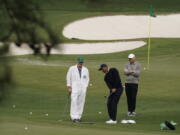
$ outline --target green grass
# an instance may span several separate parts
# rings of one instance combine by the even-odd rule
[[[16,89],[13,89],[8,99],[0,107],[0,134],[9,135],[29,134],[48,135],[55,135],[60,134],[75,135],[88,134],[86,135],[97,134],[113,134],[111,135],[122,134],[128,135],[135,134],[151,135],[153,134],[157,135],[168,134],[180,134],[179,125],[176,131],[160,131],[159,124],[165,120],[173,120],[180,123],[180,119],[179,115],[180,111],[179,107],[180,101],[180,94],[179,87],[180,73],[179,69],[180,65],[180,46],[179,48],[180,39],[152,39],[152,46],[151,69],[148,71],[146,70],[142,72],[141,81],[138,96],[137,112],[138,116],[136,117],[137,125],[124,125],[120,124],[114,125],[107,125],[103,122],[108,119],[104,96],[109,92],[103,81],[103,74],[97,71],[98,64],[106,63],[113,67],[117,67],[120,71],[122,79],[124,83],[123,66],[127,61],[127,55],[130,51],[118,53],[102,55],[84,55],[86,61],[86,65],[90,71],[91,82],[93,86],[89,87],[87,97],[85,109],[82,121],[91,121],[96,123],[92,125],[86,124],[72,124],[69,117],[69,110],[66,110],[65,114],[62,114],[65,105],[67,101],[67,95],[65,83],[65,76],[69,66],[75,64],[76,55],[51,55],[48,61],[43,61],[39,58],[32,56],[20,56],[12,58],[12,63],[14,78],[16,82]],[[118,108],[118,120],[127,119],[126,114],[127,110],[125,92],[120,101]],[[147,46],[132,51],[137,55],[138,61],[142,63],[142,67],[146,67],[146,54]],[[13,109],[12,105],[16,105],[16,109]],[[101,111],[101,116],[97,113]],[[29,115],[29,111],[34,114]],[[47,112],[49,116],[44,116]],[[63,120],[63,122],[58,122],[58,120]],[[27,126],[28,130],[23,129]]]
[[[133,12],[137,13],[138,12],[140,13],[149,11],[149,9],[151,5],[158,10],[156,11],[158,12],[179,12],[180,10],[179,6],[180,2],[179,0],[163,1],[165,0],[67,0],[60,0],[62,1],[56,0],[52,0],[54,1],[48,0],[35,0],[41,5],[41,9],[46,10],[53,10],[72,11],[93,11],[98,12],[96,11],[105,12]],[[89,2],[89,5],[87,1],[97,1],[95,2]]]
[[[180,1],[178,0],[165,1],[163,0],[96,0],[99,1],[103,1],[98,4],[87,4],[87,0],[38,0],[34,0],[39,3],[40,7],[41,10],[47,23],[51,24],[52,27],[54,31],[60,38],[62,42],[84,42],[86,41],[78,40],[73,40],[65,38],[62,34],[62,31],[65,25],[73,21],[84,18],[88,17],[104,15],[108,15],[127,14],[149,14],[150,5],[152,5],[155,10],[156,14],[178,13],[180,12]],[[45,32],[39,30],[39,32],[44,40],[48,40],[46,34],[45,36]],[[12,37],[11,41],[15,41],[14,37]]]
[[[136,117],[137,123],[136,125],[124,125],[120,124],[114,125],[107,125],[103,122],[108,119],[104,96],[109,92],[103,81],[103,74],[97,71],[98,64],[106,63],[113,67],[117,67],[120,71],[122,79],[124,83],[123,66],[127,61],[127,56],[130,51],[110,54],[92,55],[84,55],[86,62],[86,66],[90,69],[91,82],[93,86],[89,87],[87,97],[85,109],[83,117],[83,121],[91,121],[96,123],[94,125],[82,124],[72,124],[69,117],[69,112],[67,109],[64,115],[62,113],[67,100],[67,95],[65,83],[65,78],[68,67],[75,64],[76,55],[51,55],[48,61],[43,61],[39,57],[29,56],[22,56],[12,57],[13,78],[14,78],[16,84],[15,88],[12,89],[8,99],[0,105],[0,134],[5,135],[21,135],[25,134],[30,135],[34,134],[37,135],[81,135],[102,134],[107,135],[111,134],[114,135],[118,134],[127,135],[135,134],[150,135],[161,135],[180,134],[179,125],[176,131],[160,131],[159,124],[165,120],[174,120],[180,124],[179,112],[180,96],[179,86],[180,74],[179,66],[180,68],[180,39],[158,39],[152,39],[151,67],[149,71],[146,70],[142,72],[141,81],[138,96],[137,112],[138,116]],[[161,0],[106,0],[106,4],[90,5],[88,6],[80,0],[53,0],[53,2],[49,0],[35,0],[41,4],[41,9],[44,14],[44,19],[50,24],[51,24],[54,30],[60,37],[63,42],[86,42],[66,39],[62,34],[62,30],[65,25],[75,20],[93,16],[121,14],[148,14],[151,3],[155,9],[157,14],[172,13],[178,13],[180,10],[180,1],[178,0],[165,1]],[[118,120],[127,119],[126,114],[127,110],[125,92],[122,96],[118,109]],[[137,55],[138,61],[142,63],[142,67],[146,67],[146,60],[147,46],[131,51]],[[11,107],[16,104],[16,108]],[[44,116],[47,112],[49,116]],[[64,122],[59,122],[60,118]],[[101,111],[102,115],[97,114]],[[29,112],[34,113],[30,116]],[[28,130],[23,129],[27,126]]]
[[[47,22],[51,24],[54,30],[59,35],[62,42],[83,42],[85,41],[77,40],[71,40],[66,38],[62,35],[62,31],[65,25],[75,20],[76,20],[88,17],[104,15],[128,14],[149,14],[149,11],[151,4],[155,10],[156,14],[178,13],[180,12],[180,1],[178,0],[165,1],[163,0],[97,0],[95,1],[101,1],[94,4],[87,4],[87,0],[52,0],[54,1],[46,0],[39,0],[37,1],[41,6],[41,10],[44,15]]]

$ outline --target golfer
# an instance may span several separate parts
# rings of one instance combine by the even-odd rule
[[[87,68],[83,66],[84,62],[84,59],[80,57],[78,58],[77,59],[77,63],[76,65],[69,68],[67,75],[67,85],[68,91],[71,96],[70,116],[73,122],[80,122],[82,115],[84,107],[86,94],[87,89],[89,82],[89,73]]]
[[[136,108],[136,98],[138,90],[139,77],[140,77],[141,68],[140,64],[136,61],[136,58],[134,54],[130,54],[128,55],[129,63],[125,65],[124,69],[125,77],[125,87],[127,99],[128,108],[128,112],[127,115],[130,116],[135,116],[136,114],[135,110]]]
[[[104,72],[105,73],[104,80],[105,81],[107,85],[110,90],[110,93],[108,97],[107,105],[108,113],[110,118],[111,119],[105,122],[108,124],[116,124],[117,122],[116,118],[117,112],[117,106],[121,95],[123,91],[123,89],[121,81],[118,70],[115,68],[107,68],[109,67],[105,64],[101,64],[99,70],[100,71]]]

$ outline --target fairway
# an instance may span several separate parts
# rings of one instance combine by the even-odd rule
[[[53,0],[53,2],[49,0],[34,0],[41,4],[41,10],[44,15],[44,19],[51,25],[54,31],[61,39],[62,46],[68,45],[75,46],[78,44],[83,44],[88,43],[88,46],[100,44],[112,45],[103,50],[103,47],[93,47],[89,50],[85,47],[79,47],[81,55],[73,52],[75,47],[71,50],[68,47],[66,51],[71,53],[57,53],[57,50],[45,60],[38,56],[31,55],[32,51],[24,48],[24,53],[16,51],[14,56],[8,56],[12,70],[14,84],[4,101],[0,103],[0,135],[102,135],[180,135],[180,126],[178,125],[176,131],[164,130],[160,130],[160,124],[166,120],[170,121],[172,120],[180,124],[180,60],[180,38],[151,38],[151,47],[150,70],[147,70],[147,47],[148,40],[144,37],[135,41],[127,40],[129,42],[140,42],[144,45],[138,46],[134,46],[133,50],[128,49],[124,46],[121,48],[116,48],[116,45],[123,42],[120,37],[113,40],[81,40],[68,39],[63,34],[64,27],[75,21],[90,17],[116,15],[147,15],[149,12],[149,7],[152,3],[158,14],[180,13],[179,4],[180,6],[180,0],[165,1],[161,0],[133,0],[104,0],[104,4],[86,5],[88,0]],[[118,112],[117,116],[118,124],[114,125],[108,125],[104,122],[109,119],[107,112],[105,95],[107,96],[109,91],[103,80],[104,74],[98,71],[99,64],[105,63],[112,67],[116,67],[119,71],[124,86],[125,78],[123,71],[124,66],[128,61],[127,57],[129,53],[134,53],[142,66],[142,72],[140,80],[137,103],[137,115],[134,119],[138,123],[134,124],[120,124],[121,120],[128,119],[127,114],[127,106],[125,90],[122,95],[118,107]],[[82,123],[76,124],[71,122],[69,114],[69,99],[66,84],[66,74],[69,67],[76,64],[76,59],[79,55],[85,58],[85,66],[90,70],[90,85],[88,89],[84,111],[82,119]],[[44,35],[44,39],[47,40],[43,32],[39,31],[39,35]],[[113,45],[107,43],[118,43]],[[12,41],[16,40],[12,37]],[[19,52],[20,56],[16,56]]]
[[[103,81],[103,74],[97,71],[98,65],[106,60],[105,62],[113,67],[117,67],[120,71],[122,79],[124,80],[123,71],[122,73],[123,66],[127,61],[127,55],[129,52],[101,55],[85,55],[86,65],[90,70],[91,82],[92,86],[88,88],[87,98],[84,115],[82,120],[85,122],[95,122],[95,124],[73,124],[70,120],[68,110],[63,114],[64,105],[67,103],[67,95],[65,83],[65,78],[66,72],[69,66],[74,64],[76,56],[54,55],[50,56],[48,62],[42,62],[42,60],[33,56],[19,56],[14,58],[12,63],[13,69],[14,79],[17,83],[16,90],[13,90],[9,99],[1,105],[1,112],[0,110],[1,120],[0,129],[3,134],[9,135],[13,133],[20,134],[32,134],[32,133],[40,135],[57,134],[61,132],[65,134],[83,134],[88,131],[87,135],[94,133],[99,134],[142,134],[179,134],[179,128],[175,131],[160,131],[159,124],[165,120],[174,120],[178,122],[180,121],[179,115],[180,111],[179,106],[180,102],[179,95],[179,83],[175,80],[180,80],[179,62],[180,58],[179,52],[180,52],[179,44],[180,40],[178,39],[153,39],[151,70],[142,72],[140,87],[138,98],[138,105],[137,110],[138,114],[136,118],[138,124],[134,125],[125,125],[121,124],[113,125],[107,125],[104,123],[107,118],[106,105],[104,97],[108,92],[108,90]],[[126,103],[125,94],[123,94],[118,110],[118,119],[119,121],[126,118]],[[141,48],[133,51],[137,56],[138,60],[142,63],[142,67],[146,65],[146,47]],[[102,111],[102,115],[98,113]],[[26,130],[26,125],[29,129]]]

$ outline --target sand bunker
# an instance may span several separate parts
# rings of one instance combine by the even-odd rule
[[[111,53],[123,51],[135,49],[143,46],[147,43],[143,41],[129,41],[127,42],[113,42],[95,43],[70,43],[64,44],[57,46],[57,48],[52,49],[51,54],[96,54]],[[25,44],[22,45],[22,47],[18,47],[16,46],[12,43],[10,47],[10,50],[9,55],[22,55],[33,54],[33,51]]]
[[[71,39],[73,38],[77,39],[90,40],[112,40],[127,39],[148,38],[149,15],[116,15],[114,16],[110,16],[94,17],[81,20],[71,23],[64,28],[63,32],[64,36]],[[90,43],[70,43],[62,44],[61,47],[57,47],[56,49],[52,49],[51,54],[96,54],[111,53],[118,52],[135,49],[140,47],[146,44],[145,42],[141,41],[130,41],[122,42],[112,42]],[[152,37],[175,38],[180,38],[180,14],[173,14],[171,15],[160,15],[155,18],[151,18],[152,24],[152,29],[151,33]],[[24,45],[23,45],[21,49],[12,44],[10,50],[10,55],[24,55],[33,53],[31,49]]]
[[[94,17],[81,20],[71,23],[65,27],[63,31],[63,35],[68,38],[76,38],[86,40],[110,40],[125,39],[129,39],[144,38],[148,37],[148,33],[149,17],[148,15],[116,15],[114,16],[110,16]],[[152,37],[176,38],[180,38],[180,14],[175,14],[171,15],[160,15],[155,18],[152,18]]]

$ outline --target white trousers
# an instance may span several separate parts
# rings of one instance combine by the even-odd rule
[[[86,95],[86,89],[77,90],[76,93],[75,91],[74,93],[72,88],[71,99],[71,103],[70,112],[70,116],[72,120],[75,119],[81,119],[84,108],[85,101]]]

